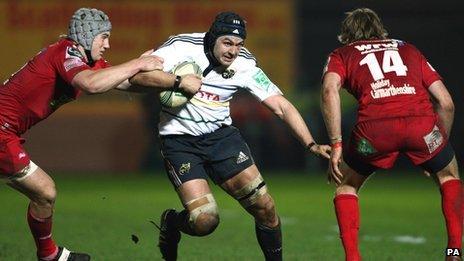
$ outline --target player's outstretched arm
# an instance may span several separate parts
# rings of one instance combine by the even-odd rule
[[[340,97],[339,92],[341,88],[341,79],[339,75],[333,72],[329,72],[324,75],[321,96],[321,107],[324,120],[332,146],[332,152],[330,157],[329,170],[329,179],[332,179],[336,184],[340,184],[343,176],[338,167],[342,158],[342,149],[341,118]]]
[[[142,72],[138,73],[129,79],[130,84],[146,87],[162,89],[178,89],[188,95],[193,95],[198,92],[200,88],[202,83],[201,78],[193,74],[189,74],[179,77],[173,74],[162,71],[158,71]],[[175,85],[178,80],[177,86]]]
[[[71,83],[75,87],[79,88],[88,93],[102,93],[117,87],[129,78],[138,72],[143,71],[161,70],[163,68],[161,58],[154,56],[141,56],[140,58],[134,59],[122,64],[102,69],[94,70],[90,70],[90,69],[82,71],[75,75]]]
[[[455,110],[453,101],[451,96],[446,87],[441,80],[437,80],[429,86],[428,90],[432,96],[434,101],[434,106],[435,110],[439,116],[440,120],[444,127],[447,133],[448,137],[449,137],[453,123],[454,117],[454,112]]]
[[[293,134],[300,142],[303,145],[314,154],[322,156],[328,159],[330,151],[330,146],[324,145],[318,145],[314,140],[306,124],[298,111],[286,98],[281,95],[273,95],[264,100],[263,103],[266,107],[281,119],[288,125],[291,130]]]

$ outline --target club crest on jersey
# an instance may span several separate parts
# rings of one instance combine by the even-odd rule
[[[82,54],[77,48],[78,47],[72,46],[68,46],[66,52],[66,59],[71,58],[77,58],[82,59],[84,58]]]
[[[226,79],[232,78],[235,74],[235,70],[233,69],[227,69],[222,72],[222,76],[225,80]]]

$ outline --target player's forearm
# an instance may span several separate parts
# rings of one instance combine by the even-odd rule
[[[330,139],[332,144],[334,141],[338,141],[342,137],[341,130],[341,115],[340,98],[338,90],[331,88],[323,88],[321,96],[321,107],[326,128]]]
[[[283,120],[290,129],[292,133],[299,141],[304,147],[311,143],[315,142],[313,137],[310,132],[304,120],[299,112],[289,101],[282,104],[281,109],[282,113],[276,115]]]
[[[288,118],[287,116],[284,120],[290,128],[294,136],[299,140],[302,145],[306,147],[309,144],[315,141],[308,128],[300,113],[292,106],[293,108],[292,112],[290,112]]]
[[[147,72],[139,72],[129,79],[130,84],[137,85],[147,87],[163,89],[168,89],[173,87],[175,82],[176,77],[175,75],[158,70]]]
[[[428,90],[431,96],[435,112],[439,115],[440,124],[441,123],[445,129],[449,137],[452,126],[454,118],[454,111],[455,111],[453,99],[452,98],[446,87],[441,80],[437,80],[431,84],[428,88]]]
[[[119,86],[125,86],[124,82],[129,78],[139,72],[141,68],[139,62],[135,59],[130,61],[123,64],[110,67],[98,70],[89,70],[82,81],[80,81],[81,88],[89,93],[102,93]]]
[[[152,90],[152,89],[146,87],[135,85],[130,84],[128,80],[125,80],[115,88],[115,89],[126,92],[137,93],[146,93]]]

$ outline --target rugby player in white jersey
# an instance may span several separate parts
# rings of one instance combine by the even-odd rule
[[[278,87],[272,83],[266,75],[257,65],[255,57],[243,47],[246,36],[245,21],[238,15],[230,11],[218,14],[207,33],[182,34],[172,37],[152,54],[164,58],[164,70],[169,71],[178,64],[187,61],[194,62],[200,66],[203,72],[201,86],[196,86],[192,75],[177,77],[158,71],[138,74],[132,78],[131,83],[146,86],[157,86],[178,88],[193,96],[184,106],[171,108],[163,107],[160,117],[159,132],[161,143],[161,151],[165,161],[166,171],[182,202],[184,209],[179,212],[171,208],[163,212],[160,223],[159,247],[164,260],[177,260],[177,246],[181,236],[180,232],[193,236],[205,236],[213,232],[219,223],[218,208],[207,181],[208,177],[238,201],[255,219],[256,236],[266,260],[282,260],[282,238],[280,221],[275,209],[274,202],[259,171],[254,163],[250,150],[237,129],[231,125],[229,102],[239,89],[245,89],[255,96],[259,101],[287,124],[297,139],[312,153],[329,158],[330,146],[316,144],[298,110],[284,97]],[[188,87],[183,81],[189,81]]]

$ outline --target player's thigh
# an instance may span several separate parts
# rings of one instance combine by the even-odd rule
[[[19,172],[28,167],[30,160],[29,156],[22,145],[25,141],[14,134],[4,133],[0,131],[0,178],[8,178],[14,176]]]
[[[207,180],[203,179],[193,179],[195,180],[190,180],[186,182],[179,186],[176,190],[178,194],[179,197],[184,205],[184,207],[187,203],[200,198],[205,197],[205,195],[211,194],[211,190]]]
[[[267,186],[257,167],[254,164],[239,173],[221,184],[221,186],[227,193],[233,197],[251,214],[255,216],[264,216],[269,214],[273,216],[275,215],[274,202],[270,194],[268,193]]]
[[[54,183],[50,176],[49,176],[31,160],[28,154],[23,147],[24,140],[13,134],[5,133],[0,133],[0,177],[6,179],[6,183],[13,188],[19,191],[32,200],[44,200],[52,201],[56,196],[55,184]]]
[[[27,173],[22,173],[21,176],[9,178],[7,184],[11,187],[19,191],[30,199],[34,201],[44,201],[52,204],[56,197],[56,191],[55,184],[53,180],[47,173],[37,166],[31,161],[30,168]]]
[[[178,188],[188,181],[200,179],[206,180],[208,176],[204,167],[204,161],[202,158],[202,152],[195,147],[195,143],[187,138],[179,137],[177,138],[161,139],[161,153],[164,161],[165,169],[169,179],[175,188]]]
[[[250,168],[254,163],[249,147],[236,127],[225,127],[215,132],[215,135],[208,140],[211,144],[208,148],[207,154],[208,156],[208,163],[206,167],[208,173],[212,180],[217,184],[222,184],[240,173],[243,175],[247,175],[247,173],[253,173],[251,175],[258,173],[256,166],[254,168]]]
[[[408,135],[408,145],[405,153],[415,165],[420,165],[425,170],[433,174],[438,179],[435,181],[442,183],[450,179],[455,179],[459,178],[457,163],[454,150],[447,139],[447,135],[444,129],[440,125],[436,117],[418,117],[410,119]]]
[[[220,184],[221,188],[223,188],[227,193],[232,195],[235,191],[239,190],[245,186],[249,184],[261,176],[259,171],[256,165],[252,163],[252,165],[245,169],[240,172],[234,176]]]
[[[437,171],[432,171],[431,168],[433,167],[428,167],[429,171],[437,184],[438,185],[440,185],[450,180],[460,179],[457,160],[454,156],[449,163],[444,167]],[[428,166],[437,166],[437,169],[440,168],[439,165],[444,163],[442,162],[444,161],[434,162],[433,163],[434,159],[432,159],[424,164],[426,164],[430,165]]]

